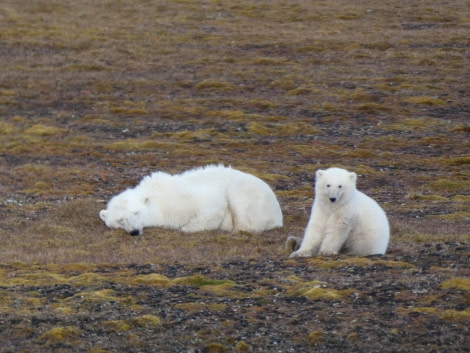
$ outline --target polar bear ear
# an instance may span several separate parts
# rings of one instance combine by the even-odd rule
[[[324,174],[325,170],[320,170],[322,169],[318,170],[317,170],[316,174],[316,178],[318,179],[322,177]]]
[[[105,210],[101,210],[99,213],[100,218],[104,221],[106,221],[107,213],[107,211]]]
[[[350,172],[349,175],[349,177],[354,184],[356,183],[357,178],[357,174],[354,172]]]

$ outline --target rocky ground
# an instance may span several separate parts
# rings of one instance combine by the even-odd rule
[[[412,254],[394,254],[359,259],[339,256],[300,260],[258,260],[220,263],[197,267],[178,264],[150,265],[101,265],[37,266],[33,268],[19,265],[2,266],[2,302],[10,305],[3,305],[1,320],[2,352],[34,351],[113,352],[309,352],[313,351],[336,352],[464,352],[469,350],[469,278],[468,259],[470,252],[468,244],[447,242],[422,247],[419,252]]]

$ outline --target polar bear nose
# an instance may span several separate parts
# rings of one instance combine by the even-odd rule
[[[129,234],[132,236],[136,236],[140,235],[140,231],[138,230],[132,230]]]
[[[330,202],[334,203],[336,200],[336,198],[335,197],[331,197],[330,199],[329,197]]]

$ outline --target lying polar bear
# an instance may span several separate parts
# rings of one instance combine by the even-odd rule
[[[269,186],[262,180],[252,175],[221,165],[211,165],[204,168],[190,170],[178,175],[172,175],[162,172],[157,172],[143,178],[140,184],[132,189],[128,189],[110,200],[106,210],[101,210],[99,216],[109,228],[122,228],[131,235],[142,235],[144,227],[163,227],[190,232],[209,230],[260,232],[282,226],[283,222],[281,209],[275,195]]]

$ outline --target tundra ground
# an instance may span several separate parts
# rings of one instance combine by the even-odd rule
[[[453,0],[438,4],[434,1],[379,2],[375,1],[295,1],[212,0],[22,1],[4,0],[0,12],[0,336],[0,352],[212,352],[235,351],[463,352],[469,350],[470,152],[469,44],[470,20],[467,1]],[[97,215],[112,195],[137,184],[142,177],[158,169],[172,173],[211,163],[223,163],[256,175],[271,185],[282,205],[285,227],[261,234],[210,232],[188,234],[162,229],[146,229],[143,237],[131,237],[120,230],[107,230]],[[358,188],[378,201],[387,212],[393,232],[386,256],[361,258],[338,256],[289,260],[283,244],[288,235],[302,236],[312,204],[315,169],[339,166],[359,173]]]

